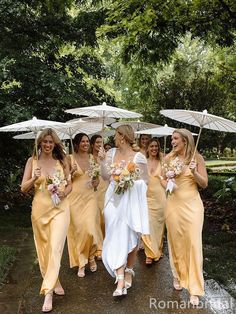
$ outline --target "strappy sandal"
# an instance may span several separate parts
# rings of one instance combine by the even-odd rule
[[[78,269],[78,271],[77,275],[80,279],[81,278],[85,277],[85,267],[82,267]]]
[[[65,294],[65,292],[62,286],[58,286],[54,288],[54,293],[59,296],[64,296]]]
[[[153,259],[149,257],[146,257],[145,264],[149,266],[152,265],[153,261]]]
[[[94,258],[90,260],[89,261],[89,267],[91,272],[96,272],[97,270],[97,265],[95,259]]]
[[[113,293],[113,297],[120,297],[124,295],[127,295],[127,291],[126,287],[122,287],[124,288],[116,288],[116,289]],[[119,274],[121,275],[116,275],[116,279],[115,284],[119,282],[117,281],[124,281],[124,274]]]
[[[179,278],[175,278],[174,276],[173,281],[173,285],[175,290],[180,291],[183,289],[183,288],[180,283],[178,279]]]
[[[42,312],[47,313],[51,312],[53,308],[52,304],[53,296],[53,292],[50,292],[46,294],[44,299],[44,303],[42,307]]]
[[[125,288],[127,289],[131,288],[132,284],[132,277],[136,276],[135,275],[135,273],[132,268],[130,268],[126,267],[125,269],[125,273],[127,273],[131,274],[131,282],[129,282],[125,280]]]
[[[199,304],[199,297],[196,295],[190,295],[190,301],[189,302],[194,306],[198,306]]]

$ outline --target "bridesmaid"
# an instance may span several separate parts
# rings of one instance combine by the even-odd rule
[[[34,150],[33,156],[28,159],[25,169],[21,185],[21,191],[26,194],[31,188],[35,187],[35,192],[32,205],[32,213],[31,217],[35,244],[40,268],[43,280],[40,293],[45,295],[44,303],[42,309],[43,312],[50,312],[52,309],[53,290],[57,295],[65,295],[64,291],[60,283],[58,278],[62,254],[68,229],[70,216],[69,209],[69,203],[67,196],[71,190],[71,184],[69,172],[69,168],[62,144],[56,133],[50,129],[46,129],[42,131],[37,140],[37,146],[39,153],[38,161],[36,155],[36,150]],[[51,179],[56,186],[57,191],[54,195],[50,189]]]
[[[88,135],[79,132],[74,139],[75,154],[69,156],[70,160],[72,175],[72,191],[69,197],[71,218],[67,240],[68,240],[68,246],[70,263],[70,267],[78,266],[78,277],[85,277],[85,267],[88,262],[91,272],[95,272],[97,269],[97,265],[95,261],[95,255],[99,246],[102,242],[102,234],[100,224],[100,216],[96,194],[93,190],[99,185],[99,178],[91,179],[88,174],[88,171],[90,167],[90,158],[94,158],[88,152],[90,147]]]
[[[145,134],[141,134],[138,141],[138,146],[140,147],[140,151],[145,157],[146,155],[147,149],[150,138],[151,140],[151,135]]]
[[[149,265],[153,263],[153,260],[158,261],[163,254],[162,250],[163,246],[163,239],[165,226],[164,221],[164,210],[166,203],[166,195],[165,190],[161,183],[161,168],[162,154],[160,148],[160,143],[158,139],[154,137],[149,142],[147,149],[147,162],[149,178],[148,184],[147,197],[149,212],[149,216],[150,236],[143,236],[142,238],[144,245],[144,249],[146,257],[146,264]]]
[[[148,144],[150,139],[151,139],[151,135],[147,134],[141,134],[138,140],[138,145],[140,149],[140,153],[142,153],[146,158],[147,148]],[[139,247],[138,248],[139,250],[143,250],[144,249],[144,245],[142,239],[141,239],[139,243]]]
[[[104,209],[104,204],[105,194],[108,187],[108,182],[106,181],[100,176],[99,179],[100,182],[98,186],[96,195],[97,195],[99,211],[100,211],[100,218],[101,228],[103,235],[103,239],[105,235]],[[103,144],[103,140],[101,135],[96,134],[91,137],[90,142],[91,148],[91,152],[93,156],[95,161],[98,162],[98,153]],[[100,260],[102,259],[102,244],[103,243],[99,244],[98,250],[96,254],[97,255],[97,259]]]
[[[208,179],[205,165],[203,157],[197,152],[193,160],[193,155],[195,146],[192,133],[185,129],[176,129],[172,135],[172,151],[166,156],[165,161],[166,164],[174,160],[178,162],[181,173],[174,176],[176,186],[167,199],[167,204],[165,213],[166,223],[168,234],[168,241],[170,260],[173,276],[173,284],[175,289],[178,290],[185,288],[189,291],[191,304],[195,305],[199,305],[199,296],[204,295],[204,285],[202,265],[203,264],[202,247],[202,233],[204,209],[202,201],[198,191],[198,186],[201,188],[206,188],[208,183]],[[167,179],[164,173],[164,179]],[[168,180],[171,180],[170,175]]]

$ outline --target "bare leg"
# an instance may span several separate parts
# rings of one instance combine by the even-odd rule
[[[138,249],[138,246],[136,246],[133,251],[128,254],[127,262],[127,266],[125,266],[129,269],[133,269],[133,265],[134,265]],[[125,272],[125,281],[130,284],[131,287],[132,281],[132,276],[135,274],[131,272]]]
[[[124,278],[123,280],[119,279],[117,285],[117,289],[121,289],[124,288]],[[120,268],[116,270],[116,275],[123,275],[124,277],[124,269],[125,269],[123,265],[121,268],[120,266]]]
[[[129,268],[133,268],[133,267],[136,257],[138,249],[138,246],[136,246],[133,251],[128,254],[127,263],[127,267]]]

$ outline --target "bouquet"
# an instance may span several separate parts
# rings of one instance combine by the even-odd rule
[[[89,168],[87,172],[89,177],[91,178],[91,180],[97,179],[100,175],[100,165],[96,162],[94,158],[93,157],[89,159]],[[98,188],[94,187],[94,191],[97,191],[97,189]]]
[[[134,185],[134,181],[140,178],[140,170],[134,162],[129,162],[126,164],[125,160],[120,162],[121,163],[116,163],[112,164],[109,168],[109,172],[112,178],[115,182],[115,186],[114,193],[119,194],[123,193]]]
[[[61,200],[60,199],[58,193],[61,187],[65,187],[67,183],[67,181],[61,178],[61,174],[60,170],[57,170],[53,176],[48,176],[46,180],[47,185],[47,189],[51,194],[51,198],[55,207],[57,207],[59,204]]]
[[[166,190],[167,194],[171,194],[175,187],[177,187],[177,185],[175,183],[175,177],[179,175],[182,172],[184,164],[178,157],[176,157],[168,163],[164,163],[162,167],[164,169],[165,175],[167,179],[167,185]]]

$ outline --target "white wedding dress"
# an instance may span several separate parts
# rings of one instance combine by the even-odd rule
[[[138,244],[141,235],[145,235],[149,234],[149,224],[147,200],[146,196],[147,186],[144,180],[148,177],[147,172],[147,162],[145,156],[139,152],[135,154],[133,161],[141,170],[141,175],[140,179],[134,182],[134,186],[123,193],[119,195],[114,192],[115,182],[111,180],[105,196],[105,206],[104,210],[105,222],[105,238],[103,243],[102,260],[108,272],[115,278],[115,270],[126,265],[128,255]],[[107,154],[107,162],[112,163],[115,155],[116,149],[115,148],[109,150]],[[104,179],[108,179],[109,177],[106,172],[106,167],[104,163],[101,168]]]

